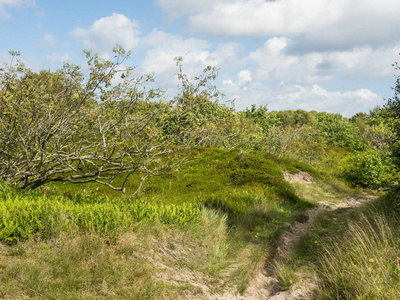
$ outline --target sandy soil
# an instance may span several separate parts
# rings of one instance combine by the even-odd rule
[[[342,203],[334,204],[320,202],[318,207],[308,210],[306,214],[308,218],[304,218],[304,222],[298,222],[292,226],[289,230],[283,233],[279,241],[275,256],[271,259],[265,261],[264,266],[256,275],[252,280],[245,292],[242,296],[237,296],[232,293],[227,293],[223,295],[216,295],[207,299],[213,299],[226,300],[230,299],[235,300],[257,300],[261,299],[278,300],[293,300],[310,299],[312,292],[316,285],[316,280],[312,278],[306,278],[293,285],[289,291],[282,291],[276,290],[275,284],[278,280],[274,274],[275,267],[278,262],[284,261],[285,257],[302,236],[306,234],[313,224],[316,217],[321,213],[325,211],[331,211],[343,208],[354,208],[375,198],[371,196],[363,198],[351,198]],[[297,174],[284,173],[285,179],[290,182],[298,182],[306,184],[311,184],[315,182],[315,178],[310,174],[306,172],[301,172]]]

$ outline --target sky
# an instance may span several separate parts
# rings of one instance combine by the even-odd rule
[[[112,58],[111,50],[117,43],[133,53],[127,64],[136,67],[135,76],[154,72],[157,85],[168,90],[167,95],[172,98],[176,92],[177,80],[174,57],[184,56],[184,72],[190,76],[200,75],[202,70],[209,65],[219,68],[216,86],[225,96],[221,103],[233,100],[238,111],[254,105],[267,105],[269,110],[303,109],[339,113],[348,117],[360,112],[368,112],[378,105],[382,106],[393,95],[394,77],[400,74],[391,65],[399,60],[400,44],[400,0],[394,0],[167,0],[149,0],[145,1],[123,0],[0,0],[0,62],[10,62],[9,50],[20,51],[22,60],[33,70],[57,70],[65,62],[85,64],[83,49],[90,49],[106,58]]]

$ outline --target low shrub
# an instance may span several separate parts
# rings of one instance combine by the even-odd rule
[[[371,149],[361,152],[356,152],[354,156],[344,161],[343,166],[345,178],[354,185],[364,187],[377,189],[389,187],[395,180],[395,175],[396,173],[394,164],[388,153],[376,150]]]

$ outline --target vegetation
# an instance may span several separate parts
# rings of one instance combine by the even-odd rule
[[[102,60],[98,55],[86,52],[89,72],[69,63],[58,71],[30,71],[17,57],[19,53],[11,51],[12,61],[1,70],[0,85],[0,298],[43,299],[109,299],[113,298],[132,299],[212,298],[216,294],[243,293],[254,275],[275,254],[281,234],[297,222],[307,222],[307,210],[321,205],[337,205],[353,197],[362,197],[366,194],[389,193],[363,207],[328,210],[318,215],[312,227],[277,266],[274,274],[279,280],[277,288],[289,291],[305,277],[314,277],[317,284],[311,295],[316,299],[393,299],[399,295],[398,195],[399,141],[399,78],[395,84],[395,96],[382,108],[377,107],[368,114],[360,113],[350,118],[323,112],[296,110],[269,112],[266,105],[239,111],[218,102],[222,96],[211,83],[219,70],[207,66],[201,75],[191,78],[184,74],[182,57],[176,59],[180,92],[172,99],[167,99],[162,89],[146,88],[153,76],[133,76],[134,68],[122,67],[130,56],[119,46],[114,49],[115,61]],[[313,184],[290,183],[284,179],[287,173],[310,177]]]

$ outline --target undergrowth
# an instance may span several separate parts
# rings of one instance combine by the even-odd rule
[[[188,160],[179,170],[165,176],[150,178],[143,186],[141,195],[132,195],[140,178],[133,176],[127,186],[127,193],[121,196],[101,186],[55,183],[34,191],[22,191],[5,185],[0,193],[0,237],[2,241],[0,283],[1,296],[19,298],[58,298],[62,294],[66,299],[87,298],[166,299],[229,290],[243,292],[254,271],[268,253],[272,253],[278,236],[297,220],[302,218],[303,211],[314,205],[298,196],[292,186],[284,180],[282,170],[294,173],[300,170],[310,172],[316,177],[320,176],[315,170],[300,162],[257,151],[224,150],[209,148],[199,148],[188,154]],[[134,281],[137,288],[135,292],[131,287]]]

